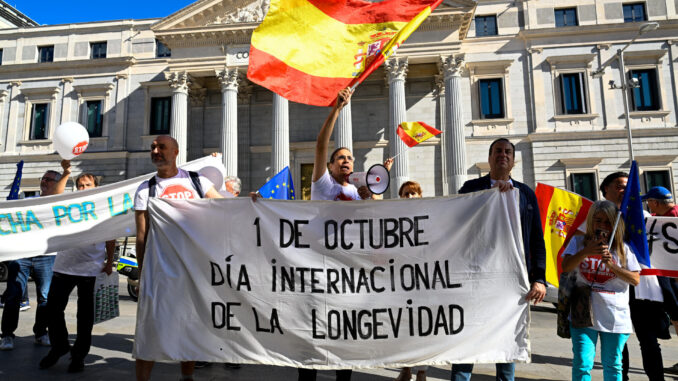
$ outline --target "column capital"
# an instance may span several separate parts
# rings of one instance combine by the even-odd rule
[[[172,88],[173,92],[188,93],[188,88],[191,82],[187,73],[188,72],[166,72],[164,73],[166,80],[169,82],[169,86]]]
[[[601,44],[597,44],[596,47],[599,51],[606,50],[610,49],[611,45],[612,44],[606,43],[599,43]]]
[[[539,54],[543,53],[543,48],[541,47],[531,47],[526,49],[529,54]]]
[[[454,76],[460,76],[462,72],[464,64],[465,56],[464,54],[458,54],[454,55],[443,55],[439,56],[438,67],[441,73],[445,79]]]
[[[121,80],[121,79],[123,80],[128,78],[129,77],[128,74],[123,73],[120,73],[116,74],[116,80]]]
[[[407,75],[408,69],[408,62],[407,58],[398,57],[394,57],[387,60],[384,64],[385,69],[387,74],[386,77],[388,85],[389,84],[395,81],[400,80],[404,81]]]
[[[0,90],[0,102],[4,102],[7,97],[9,94],[10,93],[6,90]]]
[[[203,106],[206,98],[207,89],[205,88],[200,88],[198,89],[190,91],[189,100],[192,106]]]
[[[21,81],[10,81],[10,87],[19,87],[23,84],[22,83]]]
[[[433,96],[437,98],[438,97],[444,96],[445,92],[444,74],[437,74],[435,75],[434,76],[434,81]]]
[[[72,77],[65,77],[63,78],[62,78],[60,82],[65,84],[66,83],[72,83],[74,82],[74,78]]]
[[[237,68],[224,67],[224,70],[215,70],[216,75],[221,87],[221,91],[224,92],[229,90],[238,91],[238,85],[241,80],[241,76]]]
[[[250,81],[245,78],[242,78],[239,83],[238,90],[238,103],[243,104],[249,104],[249,103],[254,91],[254,84]]]

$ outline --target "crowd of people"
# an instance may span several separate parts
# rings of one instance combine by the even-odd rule
[[[633,252],[625,242],[623,221],[615,224],[628,179],[628,173],[616,172],[606,177],[599,188],[605,200],[595,202],[586,216],[585,232],[574,237],[563,253],[562,268],[575,279],[569,326],[573,354],[572,380],[590,380],[598,339],[600,343],[604,380],[628,380],[628,359],[627,340],[634,329],[640,345],[644,369],[649,380],[664,380],[664,369],[658,339],[670,338],[669,327],[678,327],[678,299],[674,281],[663,277],[639,275],[641,268]],[[1,331],[0,350],[12,350],[22,301],[31,272],[37,286],[37,304],[34,331],[36,344],[51,347],[38,366],[43,369],[50,368],[63,356],[71,353],[69,372],[81,372],[91,344],[94,309],[92,304],[95,277],[101,272],[112,273],[115,242],[110,241],[50,254],[17,260],[11,263],[6,291],[3,295],[4,306]],[[530,288],[524,299],[537,305],[546,295],[546,252],[536,195],[531,188],[510,176],[515,163],[515,145],[505,138],[499,138],[489,146],[488,159],[490,170],[487,175],[467,181],[459,190],[460,194],[495,188],[502,192],[518,189],[519,210],[526,265]],[[234,197],[240,194],[241,183],[237,177],[225,178],[225,191],[220,192],[205,176],[176,167],[176,159],[180,148],[176,140],[168,136],[156,136],[151,145],[151,160],[157,171],[154,176],[140,185],[135,193],[136,251],[140,272],[143,265],[149,223],[148,202],[151,197],[188,199]],[[354,156],[347,147],[338,147],[328,156],[328,148],[335,123],[342,108],[350,102],[352,91],[344,88],[340,93],[318,135],[312,177],[311,200],[341,201],[380,199],[365,186],[357,188],[346,180],[353,171]],[[678,217],[678,208],[669,189],[654,186],[642,197],[652,215]],[[63,193],[71,172],[70,161],[61,162],[62,173],[47,170],[40,181],[41,197]],[[64,313],[70,293],[78,287],[77,338],[72,346],[69,342]],[[427,367],[402,368],[395,381],[426,380]],[[423,192],[419,183],[407,180],[399,189],[399,198],[421,198]],[[451,381],[471,380],[473,364],[454,364],[451,369]],[[150,380],[154,361],[136,359],[136,379],[142,381]],[[515,365],[511,363],[496,364],[496,380],[509,381],[514,379]],[[74,180],[78,191],[98,186],[97,176],[84,172]],[[192,380],[196,362],[181,362],[181,380]],[[298,381],[316,381],[317,370],[299,368]],[[336,370],[336,380],[346,381],[352,378],[352,369]],[[389,169],[394,160],[388,159],[384,164]]]

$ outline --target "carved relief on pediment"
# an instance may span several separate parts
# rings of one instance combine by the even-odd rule
[[[243,7],[238,8],[234,11],[229,12],[215,16],[212,20],[209,21],[207,25],[219,25],[228,24],[245,23],[262,22],[270,6],[270,0],[260,0]]]

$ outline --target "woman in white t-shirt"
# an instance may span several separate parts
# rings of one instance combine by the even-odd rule
[[[593,203],[587,216],[587,228],[585,236],[575,236],[563,253],[562,270],[566,272],[575,271],[577,286],[591,287],[590,301],[593,314],[593,326],[586,328],[570,328],[572,340],[573,357],[572,380],[591,380],[590,372],[593,367],[597,341],[600,336],[604,381],[621,380],[622,364],[622,349],[632,330],[629,305],[629,284],[635,285],[639,284],[639,267],[636,257],[623,240],[625,230],[623,221],[619,221],[612,244],[608,248],[607,241],[612,232],[618,208],[611,202],[604,200]]]

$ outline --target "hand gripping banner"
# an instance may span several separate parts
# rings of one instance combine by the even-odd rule
[[[520,230],[517,191],[503,193],[491,190],[453,197],[406,200],[339,202],[319,201],[299,202],[260,200],[254,203],[248,198],[213,200],[152,200],[149,207],[151,221],[141,283],[134,352],[136,358],[160,361],[197,360],[215,362],[249,363],[324,369],[414,366],[422,364],[529,362],[528,306],[524,299],[529,289]]]

